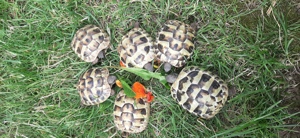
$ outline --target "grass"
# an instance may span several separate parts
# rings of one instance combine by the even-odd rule
[[[81,107],[79,98],[75,86],[80,75],[93,66],[80,60],[70,48],[70,42],[76,30],[87,24],[94,24],[104,29],[110,34],[113,46],[108,52],[104,61],[92,67],[97,67],[118,65],[119,60],[116,48],[121,38],[132,26],[134,22],[139,21],[142,27],[154,38],[163,23],[169,19],[175,19],[190,23],[196,22],[200,25],[196,38],[196,48],[193,57],[189,60],[188,65],[196,65],[215,73],[228,82],[231,94],[228,101],[220,113],[210,120],[197,121],[197,117],[190,114],[184,110],[172,99],[169,91],[155,79],[145,81],[130,73],[110,68],[111,73],[120,74],[124,78],[134,81],[140,81],[153,91],[156,98],[151,105],[151,113],[150,122],[146,130],[139,134],[130,135],[134,137],[274,137],[295,136],[299,135],[299,107],[297,108],[299,97],[293,100],[285,97],[297,97],[299,91],[290,92],[299,86],[294,83],[299,75],[294,68],[299,68],[300,14],[297,10],[297,2],[286,3],[278,1],[269,17],[266,13],[271,4],[268,0],[248,1],[225,0],[213,2],[207,1],[197,1],[187,2],[178,0],[168,1],[154,1],[130,3],[126,1],[119,2],[113,1],[103,2],[91,1],[40,1],[34,0],[24,1],[1,1],[0,2],[0,49],[1,53],[0,70],[0,137],[108,137],[113,136],[120,137],[121,133],[114,128],[112,113],[115,95],[99,106]],[[292,81],[288,76],[292,76]]]

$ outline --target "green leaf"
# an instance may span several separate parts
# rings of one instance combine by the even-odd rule
[[[169,89],[170,87],[166,80],[165,75],[164,77],[161,73],[157,73],[151,72],[147,70],[139,68],[126,68],[122,67],[121,69],[125,70],[134,74],[138,76],[139,76],[145,80],[150,80],[151,78],[155,78],[159,80],[160,82],[161,83],[167,88]]]
[[[132,90],[130,86],[126,83],[127,82],[122,79],[119,79],[121,83],[124,90],[124,92],[126,95],[126,96],[130,97],[134,97],[136,95]]]

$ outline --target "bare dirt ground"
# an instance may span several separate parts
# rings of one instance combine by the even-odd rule
[[[294,67],[288,70],[289,71],[284,71],[285,76],[286,75],[285,79],[288,83],[289,84],[288,87],[285,92],[282,93],[282,106],[288,106],[288,108],[287,109],[290,114],[294,114],[295,113],[300,112],[300,66],[294,66]],[[300,128],[299,126],[297,127],[293,127],[292,130],[296,132],[285,131],[281,131],[279,135],[282,137],[300,138]],[[286,123],[287,125],[292,124],[300,124],[299,119],[297,120],[290,119],[286,119]]]

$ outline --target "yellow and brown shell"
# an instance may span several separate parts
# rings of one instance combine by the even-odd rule
[[[146,100],[144,99],[138,99],[138,101],[134,98],[127,97],[124,93],[123,89],[122,91],[120,91],[116,98],[114,106],[114,110],[113,114],[114,118],[114,122],[117,129],[128,133],[137,133],[141,132],[146,129],[149,120],[150,110],[150,103],[146,102]]]
[[[186,60],[190,58],[193,53],[194,47],[194,42],[193,40],[195,36],[195,31],[191,26],[180,21],[174,20],[168,20],[163,26],[161,30],[158,34],[155,45],[157,46],[156,51],[157,55],[157,59],[161,61],[161,62],[165,62],[170,64],[175,67],[181,67],[185,65],[186,64]]]
[[[214,117],[221,109],[224,105],[227,100],[228,94],[228,89],[226,84],[217,76],[211,74],[210,72],[204,71],[199,68],[195,66],[189,66],[191,67],[186,67],[181,71],[176,80],[172,85],[171,88],[172,97],[185,109],[191,113],[201,117],[207,119]]]
[[[91,62],[96,63],[98,60],[98,56],[100,52],[103,52],[103,55],[110,46],[110,38],[104,30],[94,25],[86,25],[86,26],[78,30],[75,35],[71,43],[72,50],[83,60],[87,62]]]
[[[108,69],[106,68],[94,68],[87,70],[79,79],[79,80],[77,84],[77,89],[79,93],[81,99],[81,103],[85,105],[96,105],[101,103],[108,99],[113,91],[111,88],[111,86],[108,81],[109,75],[110,75]]]
[[[150,63],[154,60],[155,56],[155,50],[153,45],[153,41],[152,39],[146,31],[140,28],[137,25],[125,35],[123,36],[120,44],[118,47],[118,52],[120,56],[120,64],[124,65],[126,67],[131,67],[144,68],[145,65]]]

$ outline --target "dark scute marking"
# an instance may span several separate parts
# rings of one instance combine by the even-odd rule
[[[221,101],[217,102],[217,105],[223,105],[222,101],[223,103],[222,99]]]
[[[81,98],[85,101],[88,101],[88,99],[84,96]]]
[[[209,109],[208,109],[205,114],[211,115],[213,111]]]
[[[163,53],[163,46],[160,44],[158,44],[158,47],[159,51]]]
[[[141,113],[142,115],[146,115],[146,109],[141,109]]]
[[[148,40],[146,37],[141,37],[140,40],[145,43],[149,41]]]
[[[104,40],[104,36],[102,35],[98,37],[99,39],[99,40],[103,41]]]
[[[193,71],[191,72],[186,76],[192,77],[190,78],[193,78],[198,75],[199,72],[197,71]]]
[[[92,94],[92,90],[90,88],[86,88],[86,92],[87,91],[91,94]]]
[[[72,48],[76,48],[74,47],[76,46],[74,42],[72,45]]]
[[[145,50],[148,54],[149,53],[150,47],[151,46],[145,46],[144,48],[144,52]]]
[[[124,105],[124,108],[130,109],[134,109],[133,108],[132,106],[134,105],[128,103]]]
[[[76,51],[77,53],[81,53],[82,46],[79,46]]]
[[[124,111],[121,115],[121,117],[125,116],[131,119],[132,122],[134,119],[133,114],[125,112]],[[131,121],[130,123],[132,123]],[[123,114],[124,114],[124,115],[123,116]],[[131,125],[132,127],[132,124]]]
[[[215,79],[212,84],[212,87],[215,89],[217,89],[221,86],[220,85]]]
[[[200,107],[199,105],[193,112],[197,114],[198,115],[199,115],[203,112],[202,111]]]
[[[179,88],[178,89],[182,90],[183,88],[183,84],[187,82],[189,80],[187,79],[189,78],[185,77],[179,81]]]
[[[89,99],[92,101],[96,100],[94,99],[96,98],[92,95],[89,95]]]
[[[169,29],[169,27],[168,26],[164,26],[162,30],[164,31],[168,31]]]
[[[191,96],[191,95],[194,91],[195,90],[191,87],[190,86],[187,90],[187,92],[186,92],[189,97]]]
[[[142,54],[141,54],[134,60],[136,64],[140,63],[140,62],[144,61],[144,57],[146,57]]]
[[[90,76],[93,71],[93,69],[89,69],[85,74],[84,76],[87,78],[90,77]]]
[[[207,75],[208,74],[203,74],[201,78],[201,81],[206,82],[210,80],[211,76]]]
[[[197,98],[195,98],[198,103],[202,103],[201,100],[203,97],[201,92],[199,92],[196,97]],[[202,90],[201,89],[201,91],[202,91]]]
[[[98,29],[94,29],[93,32],[98,33],[100,33],[100,30]]]
[[[202,94],[209,95],[210,94],[209,91],[207,91],[203,89],[201,89],[199,94],[204,95]]]
[[[210,96],[210,98],[214,101],[216,101],[216,98],[214,96]]]
[[[133,42],[133,38],[129,38],[131,45]]]
[[[131,55],[135,54],[134,53],[134,50],[132,49],[129,50]]]
[[[182,105],[186,108],[188,109],[186,110],[190,110],[191,106],[191,103],[190,105],[189,100],[188,100]]]
[[[187,95],[190,96],[191,96],[191,95],[194,91],[197,92],[199,92],[199,91],[195,91],[197,89],[199,90],[200,87],[196,84],[192,84],[188,87],[187,91]]]
[[[174,97],[176,96],[177,100],[180,101],[181,101],[181,96],[178,92]]]
[[[122,100],[122,99],[121,95],[120,97],[119,97],[115,100],[120,101]]]
[[[229,89],[225,86],[222,86],[222,89],[226,91]]]
[[[146,105],[145,104],[144,100],[140,99],[139,99],[138,103],[142,105]]]
[[[82,34],[79,39],[80,40],[82,40],[83,39],[85,35],[83,34]]]
[[[160,34],[159,37],[160,42],[161,41],[165,39],[165,35],[164,34]]]
[[[84,87],[86,87],[85,83],[85,79],[81,78],[80,79],[78,83],[78,87],[80,90],[81,91],[85,90],[84,89]]]
[[[84,40],[87,42],[88,44],[91,40],[88,38]]]
[[[121,108],[119,106],[115,106],[114,111],[120,110]]]
[[[122,57],[121,56],[121,61],[124,63],[126,63],[124,58]]]
[[[128,63],[128,67],[134,67],[134,65],[130,63]]]
[[[166,51],[165,54],[165,56],[169,58],[172,57],[172,53],[171,53],[168,51]]]
[[[214,106],[209,102],[208,102],[204,104],[206,105],[204,106],[210,107]],[[208,110],[209,110],[209,109],[208,108]]]
[[[140,35],[141,35],[143,34],[139,31],[138,31],[136,32],[135,33],[135,34]]]
[[[103,95],[103,91],[99,90],[97,90],[97,96],[99,97]]]
[[[180,51],[181,49],[181,48],[178,44],[173,41],[169,43],[169,46],[172,50],[176,51]]]
[[[84,57],[88,56],[88,53],[86,52],[85,51],[83,55]]]
[[[146,121],[144,119],[140,119],[141,123],[142,122]]]
[[[190,67],[190,69],[186,68],[186,70],[184,71],[195,70],[195,67]]]
[[[90,77],[86,79],[87,83],[87,87],[88,87],[92,88],[93,86],[93,79]]]
[[[217,93],[216,97],[223,97],[223,91],[221,89],[218,94]]]
[[[176,94],[174,94],[171,96],[175,98],[176,96]]]
[[[194,49],[194,48],[195,47],[191,46],[186,50],[190,53],[192,53]]]
[[[174,49],[177,49],[178,48],[178,44],[175,44],[174,47]]]
[[[101,96],[101,100],[104,101],[105,99],[105,97],[103,96]]]
[[[94,71],[96,75],[101,74],[101,70],[99,69],[95,69],[95,71]]]
[[[101,78],[100,77],[97,81],[97,87],[102,87],[103,85],[103,79]]]

